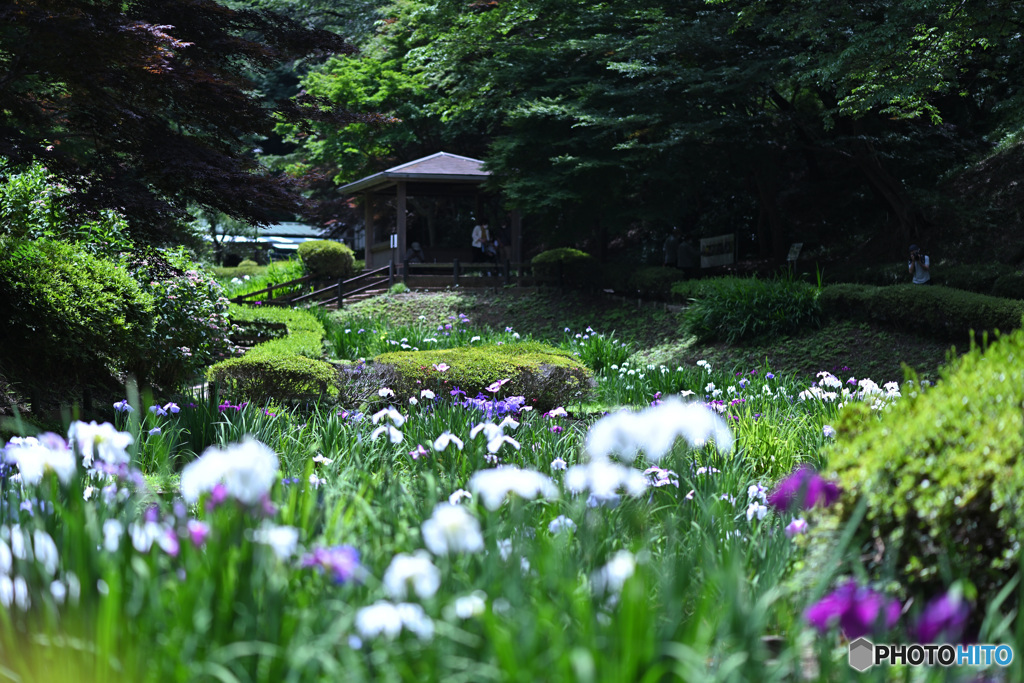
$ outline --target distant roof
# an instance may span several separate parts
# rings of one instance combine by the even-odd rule
[[[319,239],[323,232],[323,228],[298,222],[282,222],[258,228],[258,235],[261,237],[279,237],[294,238]]]
[[[429,156],[402,164],[343,186],[338,189],[339,193],[348,194],[370,189],[382,189],[396,184],[402,180],[419,182],[482,183],[490,174],[483,170],[483,161],[467,157],[441,152]]]

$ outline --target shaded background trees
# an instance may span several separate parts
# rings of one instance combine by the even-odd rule
[[[959,251],[993,242],[975,238],[988,223],[1019,229],[1019,204],[1012,210],[1005,191],[992,201],[956,192],[974,184],[953,182],[965,168],[1007,169],[1013,164],[985,162],[994,154],[1019,157],[1020,83],[1013,66],[1019,56],[1022,10],[1012,2],[876,1],[849,6],[826,2],[764,3],[744,0],[592,3],[547,0],[482,2],[404,0],[381,7],[378,27],[360,38],[361,57],[336,59],[305,77],[305,90],[347,108],[373,107],[397,119],[382,129],[317,127],[291,136],[304,147],[294,159],[329,172],[339,183],[440,149],[484,158],[508,204],[532,211],[534,237],[551,241],[556,225],[563,242],[587,243],[596,248],[638,226],[664,231],[673,223],[700,234],[737,231],[752,256],[780,260],[793,240],[868,258],[904,250],[908,241],[943,241]],[[983,174],[991,188],[1004,187],[1013,179]]]

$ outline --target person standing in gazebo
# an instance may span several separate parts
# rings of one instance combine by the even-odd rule
[[[488,223],[481,223],[474,226],[472,234],[472,246],[474,250],[473,262],[478,262],[483,260],[487,260],[487,246],[493,243],[490,233]]]

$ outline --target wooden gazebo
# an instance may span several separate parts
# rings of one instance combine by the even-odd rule
[[[402,164],[343,186],[338,191],[345,196],[362,195],[365,221],[366,268],[371,269],[385,266],[393,260],[400,262],[404,257],[407,247],[407,197],[480,197],[482,193],[481,185],[489,176],[481,160],[442,152]],[[375,206],[381,197],[396,197],[397,220],[395,232],[376,228],[374,224]],[[521,221],[518,212],[512,212],[509,219],[512,262],[520,262]]]

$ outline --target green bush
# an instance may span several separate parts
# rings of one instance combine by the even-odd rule
[[[585,252],[571,248],[565,247],[550,250],[540,253],[531,260],[534,275],[539,278],[558,281],[570,286],[593,286],[601,282],[601,270],[595,258]]]
[[[354,253],[349,247],[341,243],[329,240],[312,240],[300,244],[298,251],[298,256],[306,273],[318,279],[348,279],[354,276]]]
[[[896,561],[895,569],[915,582],[943,589],[951,578],[968,578],[984,593],[998,589],[1017,569],[1017,558],[1024,531],[1024,508],[1020,504],[1020,491],[1024,489],[1024,431],[1020,425],[1024,393],[1024,332],[1019,331],[998,340],[985,351],[975,348],[955,361],[934,387],[898,401],[877,420],[868,406],[846,406],[837,425],[838,435],[830,456],[830,468],[839,475],[845,494],[839,513],[847,518],[861,497],[867,499],[867,516],[857,531],[867,556],[874,556],[880,574],[885,564]],[[953,576],[942,576],[947,564]]]
[[[715,291],[726,286],[742,286],[743,278],[732,276],[723,276],[723,277],[683,280],[674,282],[671,287],[671,294],[674,299],[686,302],[705,298]]]
[[[820,326],[821,312],[818,302],[819,288],[807,283],[790,279],[761,280],[756,278],[723,278],[710,280],[699,291],[702,295],[693,301],[682,314],[682,326],[685,333],[695,335],[701,341],[725,341],[731,343],[744,339],[766,335],[771,336],[792,333],[802,329]]]
[[[269,340],[256,344],[242,357],[227,360],[210,367],[207,372],[207,380],[220,383],[223,393],[253,401],[284,400],[301,401],[322,399],[336,392],[337,370],[330,364],[321,360],[324,334],[324,328],[314,315],[301,310],[267,307],[248,307],[232,305],[230,309],[231,318],[241,333],[257,339],[273,336]],[[282,326],[287,329],[287,334],[280,336]]]
[[[629,289],[649,297],[660,299],[667,299],[671,297],[673,284],[686,278],[686,273],[676,268],[660,266],[650,266],[638,269],[631,274],[628,281]]]
[[[106,365],[118,370],[137,371],[139,349],[147,346],[153,333],[154,301],[125,270],[113,262],[88,254],[72,243],[40,241],[16,243],[0,262],[0,318],[3,322],[0,347],[5,367],[25,372],[82,379],[107,374]]]
[[[887,287],[877,287],[847,284],[825,287],[819,298],[823,312],[830,317],[859,319],[885,325],[897,330],[917,333],[934,338],[959,342],[969,341],[971,329],[978,333],[997,330],[1008,331],[1020,327],[1024,309],[1024,301],[999,298],[940,286],[924,286],[909,284]]]
[[[432,351],[411,351],[382,354],[374,359],[374,364],[388,374],[393,373],[395,382],[389,387],[400,397],[418,395],[423,388],[446,393],[457,387],[471,397],[486,392],[486,387],[494,382],[505,379],[510,380],[499,391],[499,397],[522,395],[534,409],[544,410],[582,400],[591,393],[592,377],[590,371],[568,353],[539,342],[520,343],[456,348]],[[442,372],[437,370],[436,365],[443,363],[450,367]]]

